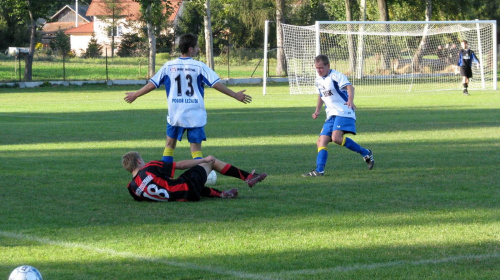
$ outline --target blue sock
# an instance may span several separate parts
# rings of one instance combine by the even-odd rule
[[[351,150],[360,154],[363,156],[365,156],[369,154],[369,151],[366,149],[362,147],[351,139],[345,136],[343,146],[344,146],[350,150]]]
[[[324,171],[328,156],[328,149],[325,147],[320,147],[319,149],[318,147],[317,163],[316,171],[320,172],[324,172]]]
[[[173,163],[173,156],[163,156],[162,159],[163,162],[172,163]]]

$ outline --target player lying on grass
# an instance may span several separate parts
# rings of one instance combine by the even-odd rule
[[[258,174],[253,171],[249,173],[227,163],[221,161],[212,156],[208,156],[204,158],[168,163],[161,161],[152,161],[146,164],[138,152],[131,151],[122,156],[122,164],[125,169],[132,173],[133,178],[127,187],[132,197],[138,201],[198,201],[202,197],[236,198],[238,194],[238,189],[234,188],[227,191],[222,191],[204,186],[208,175],[213,169],[223,175],[237,178],[245,181],[249,187],[253,187],[256,183],[260,182],[266,178],[267,174],[263,173]],[[176,169],[182,170],[189,169],[175,179],[173,178]]]

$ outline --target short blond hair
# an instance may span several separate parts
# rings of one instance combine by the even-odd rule
[[[132,172],[138,167],[138,163],[142,158],[139,153],[135,151],[132,151],[127,153],[122,156],[122,165],[127,171]]]

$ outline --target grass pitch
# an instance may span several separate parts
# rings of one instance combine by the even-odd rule
[[[161,89],[140,98],[133,104],[123,102],[124,93],[138,88],[96,86],[23,89],[0,89],[0,204],[2,208],[0,223],[0,278],[7,278],[11,270],[24,263],[39,268],[45,279],[458,279],[500,279],[500,95],[498,91],[471,91],[470,97],[457,92],[386,93],[373,91],[356,95],[358,135],[352,137],[357,143],[374,151],[375,167],[369,172],[360,156],[342,147],[330,145],[326,176],[318,178],[301,178],[301,174],[314,168],[316,155],[315,143],[324,118],[311,119],[316,102],[316,95],[289,95],[287,85],[268,86],[268,95],[263,96],[260,86],[231,87],[237,90],[246,87],[254,102],[245,105],[212,90],[207,90],[206,101],[209,117],[204,155],[212,154],[243,169],[268,172],[268,178],[251,190],[237,179],[218,176],[217,188],[240,188],[240,196],[235,200],[205,199],[197,203],[138,203],[131,198],[125,188],[131,177],[120,165],[121,155],[130,150],[138,150],[146,160],[160,159],[163,150],[166,108],[165,91]],[[178,143],[175,160],[190,158],[189,145],[185,140]]]

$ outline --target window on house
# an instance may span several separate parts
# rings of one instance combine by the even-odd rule
[[[122,36],[122,26],[115,26],[113,29],[113,35],[111,33],[111,29],[112,28],[108,29],[108,37],[109,37],[113,36],[118,37]]]

